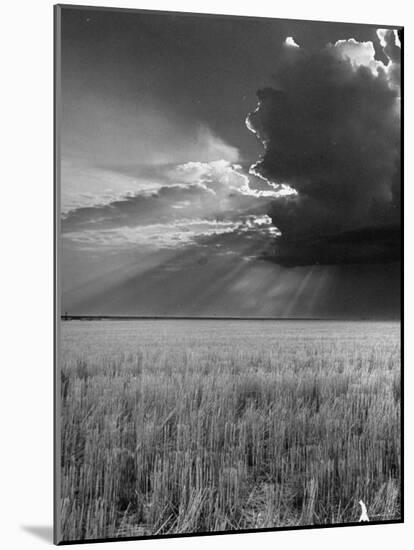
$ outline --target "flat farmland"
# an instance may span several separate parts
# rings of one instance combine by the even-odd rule
[[[62,321],[60,358],[61,388],[61,531],[63,540],[248,529],[353,522],[360,518],[359,499],[365,502],[371,520],[400,519],[400,324],[396,322],[167,320],[105,321]]]

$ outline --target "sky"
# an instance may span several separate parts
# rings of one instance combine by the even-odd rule
[[[74,315],[144,315],[347,318],[396,319],[400,314],[401,153],[400,134],[400,84],[401,32],[377,26],[298,21],[69,8],[61,10],[61,80],[62,84],[60,156],[62,310]]]

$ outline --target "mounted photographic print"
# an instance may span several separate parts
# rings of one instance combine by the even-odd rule
[[[66,543],[403,522],[402,451],[402,101],[401,82],[403,31],[399,26],[289,20],[61,5],[55,7],[55,311],[55,543]]]

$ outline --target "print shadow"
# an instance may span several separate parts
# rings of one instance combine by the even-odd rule
[[[53,543],[53,527],[50,525],[43,526],[43,525],[25,525],[20,527],[21,529],[42,540],[49,543]]]

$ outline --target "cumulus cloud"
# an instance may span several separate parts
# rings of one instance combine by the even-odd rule
[[[123,141],[124,145],[117,161],[113,157],[115,145],[112,141],[114,129],[103,126],[98,136],[94,134],[89,137],[88,145],[93,148],[87,159],[69,154],[63,155],[61,166],[61,210],[64,215],[77,208],[99,206],[113,202],[124,197],[154,191],[162,186],[165,174],[158,168],[170,165],[184,164],[194,159],[201,163],[225,162],[230,165],[239,162],[239,150],[223,140],[204,124],[195,125],[184,133],[179,131],[160,114],[149,113],[145,116],[139,115],[135,123],[139,126],[139,132],[131,127]],[[121,121],[124,131],[130,122],[121,117],[120,121],[116,119],[112,123]],[[101,144],[103,151],[95,151],[92,144]]]
[[[156,182],[158,170],[159,187],[144,185],[139,193],[130,194],[109,203],[82,207],[70,211],[62,218],[62,232],[65,242],[77,245],[85,249],[108,247],[136,249],[142,247],[155,249],[180,247],[195,244],[217,248],[224,246],[229,254],[233,250],[244,250],[243,243],[247,243],[249,249],[256,248],[252,253],[258,255],[268,248],[273,238],[280,234],[267,213],[270,200],[294,192],[283,185],[265,184],[258,188],[251,185],[252,176],[244,172],[241,166],[224,159],[208,162],[189,162],[181,164],[161,166],[151,172],[151,179]],[[222,239],[227,234],[232,234],[233,238]]]
[[[282,59],[275,75],[275,86],[258,90],[258,108],[247,117],[246,125],[263,142],[264,154],[251,168],[252,172],[274,185],[286,185],[297,193],[276,197],[269,212],[275,226],[281,231],[272,260],[282,264],[296,265],[316,263],[338,263],[398,260],[399,250],[400,203],[400,42],[396,31],[379,29],[378,35],[387,63],[377,60],[372,42],[358,42],[352,38],[329,44],[319,53],[309,53],[287,39]]]
[[[241,165],[228,162],[222,159],[211,163],[199,162],[190,162],[176,166],[168,173],[169,177],[172,181],[186,182],[188,184],[198,183],[199,185],[203,185],[214,194],[219,197],[231,193],[238,193],[245,196],[275,198],[292,194],[296,194],[296,192],[285,184],[277,184],[267,181],[264,189],[259,189],[251,185],[251,178],[242,171]]]
[[[95,250],[96,246],[113,247],[118,248],[124,246],[137,245],[154,248],[174,248],[192,243],[196,237],[230,232],[234,230],[235,226],[233,222],[229,221],[194,219],[181,219],[166,223],[155,223],[144,225],[138,225],[134,227],[128,226],[123,226],[115,228],[98,230],[90,229],[65,234],[64,238],[74,241],[86,246],[92,246]]]
[[[299,46],[295,41],[293,37],[290,36],[286,38],[284,44],[289,47],[299,48]]]
[[[73,159],[63,159],[61,166],[61,212],[64,217],[71,211],[81,208],[107,205],[128,196],[133,196],[138,190],[142,194],[154,192],[160,189],[161,184],[148,178],[144,178],[121,173],[115,170],[104,167],[95,167]]]
[[[87,229],[64,233],[63,238],[79,244],[85,249],[91,248],[95,250],[100,247],[120,249],[122,247],[138,246],[152,249],[175,248],[197,243],[202,244],[206,242],[206,238],[219,236],[225,234],[233,234],[241,237],[248,233],[250,238],[278,236],[279,232],[273,225],[269,216],[248,215],[236,221],[227,220],[187,219],[183,218],[165,223],[150,223],[145,225],[127,226],[122,226],[114,228],[98,229]],[[221,246],[220,241],[214,244]]]

